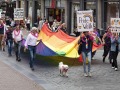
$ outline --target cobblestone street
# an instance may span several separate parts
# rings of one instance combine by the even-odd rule
[[[95,56],[95,60],[92,61],[92,75],[94,75],[90,78],[91,77],[84,77],[83,74],[83,68],[80,64],[80,66],[71,66],[68,72],[68,78],[62,77],[59,76],[59,74],[58,67],[56,66],[47,65],[41,64],[40,65],[36,64],[35,66],[35,70],[34,72],[30,70],[28,62],[28,58],[23,57],[21,62],[16,62],[15,57],[15,56],[8,58],[6,52],[0,52],[1,61],[8,65],[9,67],[13,68],[13,69],[29,78],[31,80],[32,80],[41,86],[42,86],[47,90],[89,90],[118,90],[120,89],[119,84],[120,86],[120,70],[116,71],[113,69],[111,67],[107,58],[105,63],[102,62],[102,56],[103,50],[98,50]],[[120,62],[119,60],[120,56],[119,55],[118,58],[118,68],[120,64]]]

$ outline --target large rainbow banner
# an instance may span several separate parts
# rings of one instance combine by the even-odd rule
[[[65,33],[61,30],[56,31],[58,32],[53,32],[48,28],[46,24],[44,24],[39,34],[38,40],[41,40],[37,43],[36,54],[44,56],[59,56],[71,58],[79,58],[79,61],[82,61],[82,59],[81,55],[78,54],[78,41],[80,38],[81,37],[76,37],[70,36]],[[94,51],[101,47],[103,45],[98,45],[95,43],[93,43],[93,46],[92,51]],[[24,40],[23,45],[25,41],[26,40]]]
[[[52,56],[59,55],[72,58],[78,58],[79,56],[77,52],[78,47],[77,42],[78,44],[79,37],[76,38],[68,35],[61,30],[58,30],[58,32],[53,32],[44,24],[39,34],[38,40],[42,40],[38,43],[37,48],[37,54],[39,54],[45,56]]]

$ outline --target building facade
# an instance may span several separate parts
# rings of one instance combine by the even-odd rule
[[[77,25],[77,20],[76,12],[79,10],[93,10],[94,22],[94,26],[99,29],[101,30],[105,30],[110,24],[110,18],[116,18],[120,17],[120,0],[16,0],[16,7],[23,8],[25,9],[25,17],[30,17],[33,23],[37,22],[37,18],[39,17],[48,19],[51,25],[52,24],[54,19],[58,20],[56,21],[61,21],[66,23],[67,25],[67,30],[69,34],[72,34],[75,29],[76,29]]]

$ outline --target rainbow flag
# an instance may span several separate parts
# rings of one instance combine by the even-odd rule
[[[60,30],[57,32],[53,32],[44,24],[39,34],[38,40],[42,40],[37,44],[37,54],[39,54],[45,56],[54,56],[58,55],[66,57],[74,58],[78,58],[79,57],[78,53],[77,49],[78,51],[78,43],[77,45],[79,38],[80,37],[75,38],[77,37],[73,37],[68,35],[61,30]]]
[[[79,61],[82,61],[82,59],[81,55],[78,54],[78,41],[80,38],[81,37],[76,37],[70,36],[65,33],[61,30],[56,31],[58,32],[53,32],[45,25],[47,24],[44,24],[39,34],[38,40],[40,40],[37,44],[36,54],[44,56],[61,56],[71,58],[79,58]],[[93,51],[94,51],[101,47],[103,45],[98,45],[94,43],[93,46],[92,52]],[[23,43],[23,45],[25,41],[24,39]]]

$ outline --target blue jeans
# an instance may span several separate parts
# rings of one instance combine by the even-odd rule
[[[90,72],[91,68],[91,51],[89,52],[82,52],[83,62],[84,73],[87,73],[86,70],[86,59],[88,58],[88,74]]]
[[[16,59],[20,59],[21,53],[21,49],[22,41],[17,41],[19,42],[15,43],[15,47]]]
[[[8,53],[11,57],[12,53],[11,55],[12,50],[13,40],[7,40],[8,48]]]
[[[30,60],[29,65],[30,63],[30,68],[33,68],[34,61],[36,53],[36,46],[28,46],[28,48],[30,55]]]

